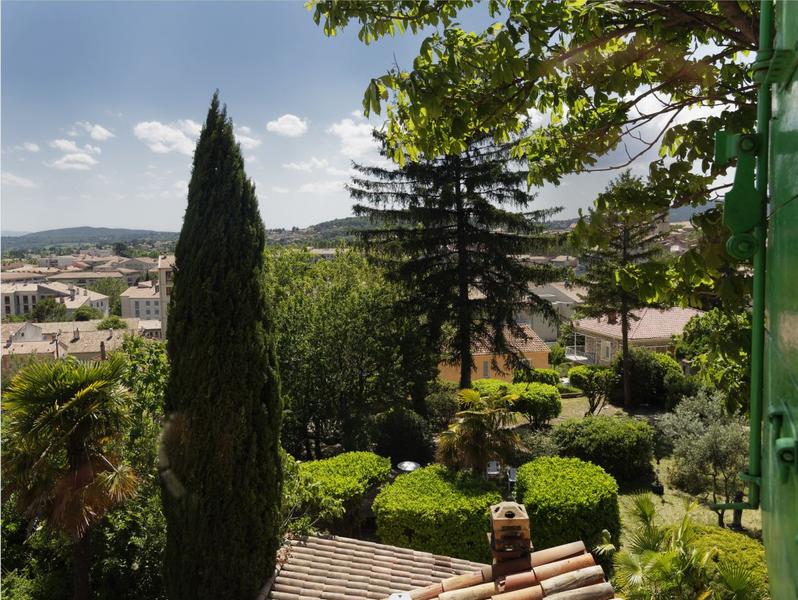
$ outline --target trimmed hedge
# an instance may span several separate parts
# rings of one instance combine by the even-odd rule
[[[518,396],[512,406],[512,410],[525,416],[533,427],[540,428],[559,415],[562,409],[560,393],[555,386],[544,383],[520,383],[512,385],[509,389],[509,393]]]
[[[553,369],[522,369],[514,371],[513,379],[513,383],[531,383],[535,382],[539,383],[543,383],[554,386],[558,385],[560,382],[560,378],[558,372]]]
[[[766,589],[768,582],[768,573],[765,555],[764,546],[758,541],[744,534],[714,526],[708,525],[706,526],[696,526],[697,534],[695,544],[699,550],[704,551],[716,548],[718,552],[714,560],[724,559],[738,564],[751,570]]]
[[[408,408],[398,407],[376,415],[373,420],[373,431],[374,449],[377,454],[389,457],[393,466],[403,461],[410,460],[423,464],[427,464],[433,459],[433,448],[428,423],[423,417]]]
[[[325,459],[300,463],[300,475],[310,480],[314,486],[309,501],[313,504],[325,505],[334,502],[340,502],[343,507],[344,515],[333,523],[324,522],[320,526],[331,529],[335,533],[341,532],[350,533],[357,530],[365,516],[362,510],[362,504],[368,493],[380,484],[390,480],[391,464],[389,459],[370,452],[347,452]]]
[[[602,531],[606,528],[610,533],[612,542],[618,546],[621,527],[618,499],[618,487],[616,481],[600,467],[575,458],[541,457],[521,466],[517,473],[516,494],[517,500],[525,505],[530,518],[533,543],[536,549],[542,549],[582,539],[589,549],[602,542]]]
[[[647,404],[662,408],[669,409],[677,403],[689,385],[679,363],[668,354],[654,352],[644,348],[637,348],[630,348],[632,401],[634,405]],[[611,399],[612,403],[623,404],[623,366],[622,357],[619,353],[615,358],[612,368],[617,376]]]
[[[373,504],[379,538],[385,543],[474,561],[489,562],[490,552],[486,539],[489,506],[501,501],[502,497],[494,485],[479,477],[462,472],[451,472],[441,465],[432,465],[398,477],[378,494]]]
[[[478,391],[483,396],[488,396],[496,394],[506,394],[511,386],[513,384],[497,379],[485,378],[472,381],[472,388]]]
[[[579,365],[570,368],[568,372],[569,384],[570,385],[583,391],[588,387],[592,371],[600,367],[589,365]]]
[[[594,463],[608,472],[621,484],[640,482],[652,475],[652,462],[654,445],[654,428],[645,421],[623,416],[588,416],[580,419],[569,419],[554,428],[554,438],[560,450],[561,455],[577,458]]]

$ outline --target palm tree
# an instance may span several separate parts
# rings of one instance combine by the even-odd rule
[[[12,495],[24,515],[70,537],[73,543],[74,600],[86,600],[89,596],[89,530],[114,505],[130,498],[135,492],[138,478],[120,458],[120,434],[127,422],[128,390],[120,383],[126,366],[122,355],[95,363],[81,362],[71,358],[47,362],[35,362],[17,373],[10,382],[2,400],[5,426],[2,462],[4,493]]]
[[[690,515],[697,505],[693,503],[687,506],[682,520],[672,525],[657,525],[654,500],[650,494],[639,494],[632,498],[632,515],[637,526],[620,552],[610,543],[595,548],[598,554],[613,554],[614,580],[617,588],[628,600],[711,600],[752,600],[763,597],[762,587],[752,571],[734,562],[722,559],[715,563],[716,549],[700,551],[695,543],[699,534],[691,520]]]
[[[452,468],[471,468],[475,473],[484,474],[489,461],[497,459],[505,463],[520,444],[520,439],[517,433],[509,427],[514,423],[514,417],[510,409],[513,400],[512,396],[503,394],[483,395],[473,389],[462,389],[458,395],[462,410],[456,414],[456,421],[440,435],[437,452],[439,461]]]

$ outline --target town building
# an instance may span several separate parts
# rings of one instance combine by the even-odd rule
[[[160,321],[161,317],[161,304],[159,287],[156,282],[148,281],[142,281],[135,285],[130,287],[120,295],[121,315],[124,318],[139,318],[147,320],[155,319]]]
[[[549,348],[529,325],[521,324],[521,335],[514,335],[510,331],[505,332],[508,342],[520,352],[529,366],[533,368],[549,368]],[[504,356],[496,355],[482,343],[474,343],[471,350],[474,363],[472,374],[472,379],[487,378],[493,378],[508,381],[512,380],[512,368],[508,365]],[[460,380],[460,364],[440,363],[439,368],[439,375],[442,379],[456,382]],[[500,366],[501,370],[494,368],[494,363]]]
[[[39,282],[35,283],[1,283],[0,288],[0,295],[2,295],[2,312],[4,316],[28,314],[38,302],[46,298],[53,298],[60,303],[65,305],[68,317],[73,315],[75,310],[84,306],[97,309],[105,316],[109,314],[108,296],[73,285],[69,285],[61,282]]]
[[[63,269],[75,262],[78,259],[73,255],[49,255],[51,256],[39,257],[38,263],[40,267],[51,267],[59,269]]]
[[[555,313],[559,317],[559,321],[548,319],[542,312],[528,308],[520,311],[516,316],[516,321],[530,326],[541,339],[548,343],[554,343],[559,337],[562,325],[569,323],[573,317],[575,309],[583,302],[583,298],[586,293],[585,288],[574,286],[568,286],[563,282],[554,282],[533,287],[529,290],[542,299],[550,302]]]
[[[158,260],[157,266],[158,270],[158,286],[160,298],[162,333],[162,338],[166,339],[168,311],[173,285],[173,281],[174,255],[161,255]]]
[[[617,314],[604,317],[573,320],[574,342],[566,347],[566,356],[569,360],[590,364],[607,365],[611,364],[615,356],[621,349],[621,341],[622,335],[620,318]],[[631,312],[630,328],[628,336],[630,346],[647,348],[659,352],[673,352],[673,337],[681,334],[686,324],[693,317],[702,313],[698,310],[686,308],[674,308],[666,309],[647,308]]]

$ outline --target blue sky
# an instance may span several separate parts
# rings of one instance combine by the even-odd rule
[[[177,230],[181,227],[194,140],[214,89],[218,87],[238,130],[248,175],[255,180],[266,227],[304,226],[350,214],[351,202],[342,187],[351,160],[372,161],[378,159],[371,140],[369,123],[360,114],[361,95],[370,77],[380,75],[395,61],[409,67],[422,38],[409,35],[383,40],[368,47],[358,42],[354,26],[334,38],[325,38],[301,2],[5,2],[2,11],[2,229],[30,231],[82,225]],[[541,190],[539,206],[565,205],[564,215],[572,216],[601,190],[611,175],[604,173],[566,180],[563,186]],[[477,28],[487,23],[483,7],[464,16],[463,25]]]

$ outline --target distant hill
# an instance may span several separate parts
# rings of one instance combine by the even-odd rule
[[[178,232],[163,232],[159,231],[96,227],[75,227],[71,228],[57,229],[25,234],[20,236],[2,236],[2,250],[34,250],[55,247],[121,243],[129,243],[135,241],[175,241],[178,236]]]

